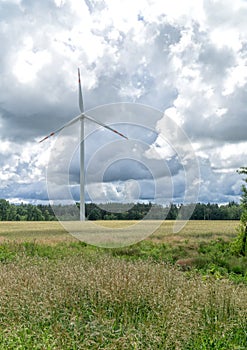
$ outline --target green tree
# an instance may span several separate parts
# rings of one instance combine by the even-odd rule
[[[0,199],[0,220],[3,221],[9,221],[10,219],[11,210],[11,206],[9,202],[4,199]]]
[[[166,218],[168,220],[175,220],[177,217],[178,213],[178,209],[176,205],[172,203],[170,203],[169,211]]]
[[[27,220],[27,206],[25,204],[21,203],[18,207],[17,205],[17,220],[19,221],[23,221]]]
[[[101,213],[100,209],[96,208],[95,208],[89,213],[88,218],[88,220],[101,220]]]
[[[104,217],[104,220],[116,220],[116,215],[115,215],[112,213],[108,214],[107,213]]]
[[[246,188],[247,181],[247,177],[243,178],[244,183],[242,186],[242,195],[241,200],[242,212],[240,220],[240,224],[238,228],[238,235],[236,239],[233,243],[234,250],[238,253],[243,256],[245,256],[247,252],[247,186]],[[247,173],[247,167],[241,167],[237,172],[240,174],[244,174],[246,177]]]

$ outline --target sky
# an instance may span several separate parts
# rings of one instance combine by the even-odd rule
[[[187,202],[224,203],[240,200],[242,178],[235,172],[239,167],[247,165],[247,24],[247,0],[189,0],[185,1],[147,0],[138,1],[102,0],[0,0],[0,197],[15,202],[45,203],[50,199],[79,200],[79,124],[75,124],[57,136],[42,143],[37,142],[48,134],[79,114],[77,68],[80,67],[85,110],[87,114],[125,134],[129,140],[123,139],[89,121],[85,122],[86,201],[98,202],[123,201],[154,201],[162,204]]]

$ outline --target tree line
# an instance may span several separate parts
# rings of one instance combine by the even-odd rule
[[[93,203],[86,203],[86,216],[88,220],[139,220],[147,217],[149,219],[165,219],[169,220],[182,219],[186,219],[188,210],[190,211],[192,206],[195,208],[190,218],[192,220],[240,220],[243,208],[240,204],[233,202],[223,205],[208,203],[187,204],[185,205],[171,203],[168,207],[151,203],[132,203],[127,204],[115,203],[110,203],[97,205]],[[57,216],[61,220],[79,220],[79,209],[75,211],[75,206],[69,205],[57,205],[55,209],[56,215],[55,215],[51,206],[39,204],[37,205],[23,203],[19,204],[13,204],[4,199],[0,199],[0,221],[52,221],[57,220]],[[79,208],[79,202],[77,206]]]

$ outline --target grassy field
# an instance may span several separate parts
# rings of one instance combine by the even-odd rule
[[[229,242],[236,234],[237,222],[226,222],[194,221],[187,224],[182,231],[176,234],[172,233],[173,222],[164,222],[154,234],[143,242],[127,247],[108,249],[91,246],[77,240],[65,232],[58,222],[0,222],[0,349],[55,349],[59,350],[88,349],[165,349],[169,350],[210,349],[246,349],[247,337],[247,259],[232,254]],[[129,224],[125,222],[109,222],[100,224],[116,226]],[[176,264],[180,260],[186,264]]]
[[[210,239],[216,239],[220,238],[226,240],[232,239],[236,234],[236,227],[238,222],[229,220],[225,221],[189,221],[179,233],[173,233],[174,221],[167,220],[162,222],[158,228],[148,239],[152,241],[161,243],[166,242],[170,242],[174,244],[180,243],[189,240],[190,243],[195,243],[199,241],[207,241]],[[53,243],[76,241],[76,239],[65,231],[59,222],[0,222],[0,243],[6,241],[32,241],[34,240],[39,243],[44,243],[55,244]],[[123,228],[129,226],[134,226],[135,221],[96,221],[94,224],[96,232],[100,232],[104,227],[117,228]],[[145,226],[153,226],[152,221],[144,221]],[[85,222],[85,227],[87,228],[87,222]]]

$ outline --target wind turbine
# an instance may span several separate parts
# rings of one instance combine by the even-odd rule
[[[80,221],[85,221],[85,173],[84,166],[85,162],[84,155],[84,123],[85,119],[86,119],[99,125],[113,132],[126,139],[129,139],[125,135],[99,121],[98,121],[91,117],[85,114],[84,111],[82,92],[80,74],[80,70],[78,67],[78,73],[79,95],[79,106],[81,114],[77,116],[61,127],[39,141],[40,143],[51,137],[68,127],[79,121],[80,123]]]

